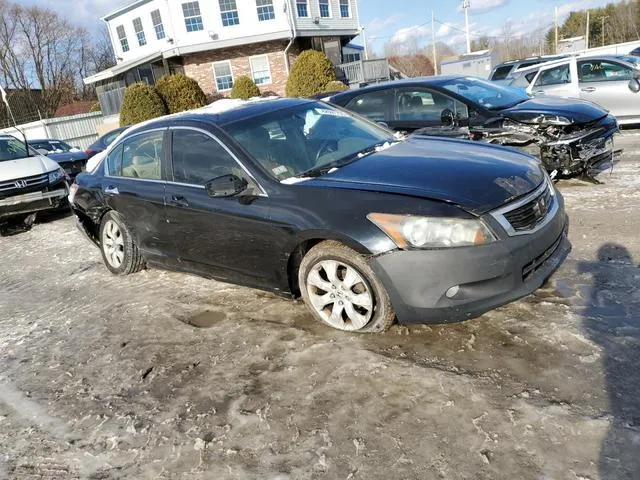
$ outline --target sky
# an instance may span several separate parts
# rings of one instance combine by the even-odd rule
[[[420,45],[431,42],[431,10],[434,9],[436,20],[436,40],[444,42],[461,52],[465,49],[464,18],[461,8],[462,0],[358,0],[361,25],[365,27],[366,36],[375,51],[382,53],[385,43],[391,41],[402,42],[415,37]],[[513,35],[525,35],[537,30],[551,27],[554,20],[554,7],[558,6],[560,23],[564,20],[570,11],[601,6],[616,0],[470,0],[469,21],[472,38],[483,35],[500,36],[503,26],[509,21]],[[37,5],[55,10],[75,24],[81,24],[90,30],[97,28],[100,24],[99,17],[129,2],[125,0],[16,0],[23,5]],[[353,43],[363,43],[361,36]]]

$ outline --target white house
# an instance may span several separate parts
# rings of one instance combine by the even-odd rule
[[[360,33],[357,0],[137,0],[102,17],[106,22],[118,65],[84,79],[85,84],[96,84],[103,111],[107,114],[118,112],[123,87],[141,80],[153,84],[162,75],[179,71],[197,80],[206,93],[225,92],[231,89],[235,76],[246,75],[252,77],[261,90],[283,94],[289,69],[299,52],[311,48],[325,52],[335,65],[343,62],[343,47]]]

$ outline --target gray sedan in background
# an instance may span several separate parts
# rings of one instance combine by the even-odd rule
[[[615,116],[620,124],[640,123],[640,84],[636,78],[640,73],[640,58],[631,56],[576,56],[540,64],[523,69],[516,73],[509,86],[523,88],[531,95],[548,95],[587,100],[602,106]]]

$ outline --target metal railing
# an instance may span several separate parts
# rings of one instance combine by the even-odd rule
[[[372,60],[363,60],[336,65],[338,69],[343,72],[349,84],[356,84],[376,82],[388,80],[390,79],[390,73],[388,59],[376,59]]]

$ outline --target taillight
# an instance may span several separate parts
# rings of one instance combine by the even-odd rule
[[[88,149],[85,150],[85,153],[87,156],[89,158],[96,154],[97,152],[88,148]]]

